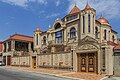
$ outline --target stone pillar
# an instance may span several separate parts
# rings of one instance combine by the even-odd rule
[[[67,37],[67,33],[65,28],[64,32],[64,36],[63,34],[64,38],[64,42],[66,43],[64,43],[66,46]]]
[[[73,53],[73,71],[77,72],[78,70],[78,66],[77,68],[78,61],[77,63],[78,58],[77,54],[74,50]]]
[[[2,54],[4,51],[4,43],[2,43]]]
[[[11,48],[13,52],[15,49],[15,41],[12,41],[11,44]]]
[[[8,57],[7,59],[8,53],[7,55],[8,49],[8,42],[6,42],[6,67],[8,64],[7,65],[8,61]]]
[[[90,33],[93,34],[94,33],[93,30],[93,26],[94,28],[93,23],[93,14],[90,14]]]
[[[4,51],[4,43],[2,43],[2,62],[3,60],[3,59],[4,55],[3,57]]]
[[[97,65],[98,69],[98,74],[100,74],[101,66],[102,65],[101,62],[101,51],[99,47],[97,54],[98,56],[97,55],[98,59],[98,67]]]
[[[29,42],[28,47],[29,52],[33,51],[31,49],[31,42]]]
[[[81,23],[80,21],[81,28],[80,31],[81,29],[80,33],[83,34],[83,26],[84,28],[83,23],[83,16],[82,15],[80,16],[81,20],[80,19]]]
[[[93,15],[93,34],[95,34],[95,27],[96,23],[95,25],[95,19],[96,15]]]
[[[15,41],[13,41],[15,40],[11,41],[11,49],[12,53],[11,56],[12,58],[15,50]]]

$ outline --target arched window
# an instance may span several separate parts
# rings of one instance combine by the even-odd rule
[[[89,33],[91,29],[90,28],[90,15],[88,15],[88,31]]]
[[[85,17],[83,15],[83,33],[85,33]]]
[[[98,39],[98,27],[95,27],[95,38]]]
[[[70,38],[75,38],[76,36],[76,31],[74,27],[70,29]]]
[[[57,23],[55,27],[55,29],[57,29],[61,27],[61,24],[59,23]]]
[[[38,45],[38,34],[36,34],[36,45]]]
[[[106,35],[107,31],[105,29],[104,31],[104,40],[106,40]]]
[[[46,36],[44,36],[43,39],[43,44],[46,44]]]
[[[112,40],[114,43],[115,39],[114,34],[112,37]]]

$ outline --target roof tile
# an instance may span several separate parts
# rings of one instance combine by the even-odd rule
[[[70,11],[69,15],[76,14],[74,13],[79,13],[80,11],[80,10],[77,6],[73,6],[75,7]]]

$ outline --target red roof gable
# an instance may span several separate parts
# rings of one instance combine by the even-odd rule
[[[5,41],[10,40],[18,40],[30,42],[33,42],[33,37],[24,35],[18,34],[14,34],[13,36],[9,36],[11,37],[9,38]]]
[[[79,13],[80,11],[80,10],[77,6],[73,6],[75,7],[70,11],[69,15],[76,14],[74,13]]]
[[[87,3],[86,7],[84,8],[86,9],[90,9],[91,8],[89,4]]]

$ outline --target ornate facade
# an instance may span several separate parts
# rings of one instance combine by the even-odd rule
[[[113,49],[117,44],[117,32],[113,30],[108,20],[101,16],[97,21],[96,18],[96,10],[90,7],[88,3],[85,8],[82,10],[81,10],[76,6],[71,10],[69,14],[64,17],[64,18],[60,20],[59,18],[56,19],[53,26],[48,31],[42,32],[39,27],[34,33],[34,52],[32,55],[32,67],[39,67],[56,68],[69,69],[78,72],[94,73],[98,74],[113,75]]]

